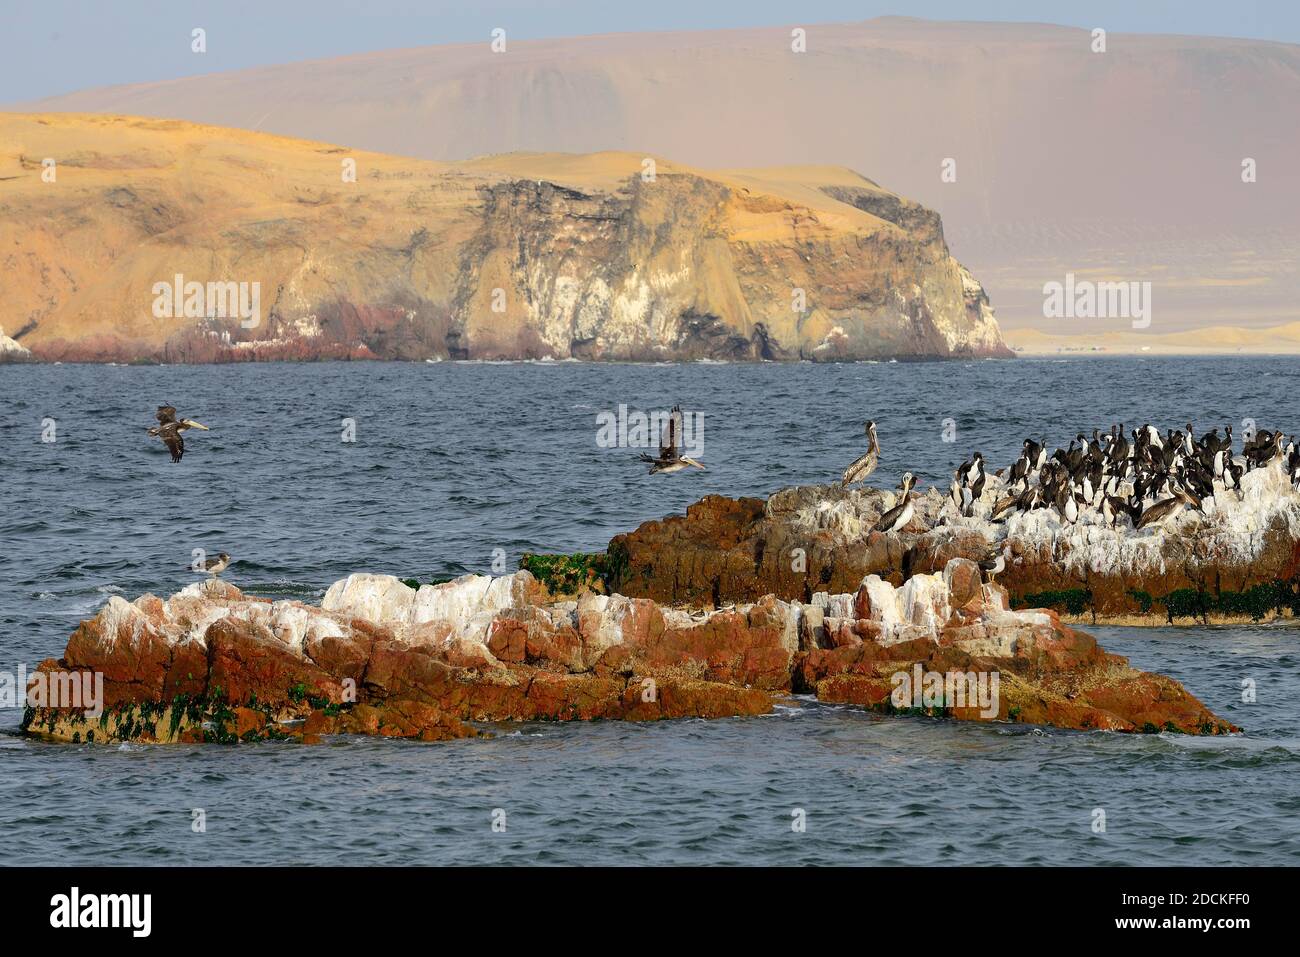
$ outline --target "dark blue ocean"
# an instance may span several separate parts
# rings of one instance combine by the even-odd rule
[[[907,469],[944,486],[952,468],[978,448],[995,468],[1009,463],[1027,434],[1055,443],[1116,421],[1197,428],[1244,421],[1300,432],[1300,359],[1030,359],[957,363],[601,365],[566,363],[277,364],[197,367],[0,366],[0,672],[59,656],[71,630],[112,595],[169,594],[189,582],[190,550],[229,551],[237,560],[224,577],[251,593],[316,601],[330,582],[359,570],[420,577],[489,571],[497,548],[514,568],[522,551],[602,550],[611,535],[683,508],[706,493],[764,495],[784,485],[830,481],[864,449],[863,420],[879,422],[882,484]],[[895,718],[793,699],[769,717],[700,722],[501,725],[498,738],[426,744],[344,737],[315,748],[281,744],[176,747],[48,745],[16,736],[19,709],[0,711],[0,863],[173,864],[709,863],[824,864],[1300,864],[1300,630],[1263,626],[1201,630],[1093,628],[1105,647],[1172,676],[1246,733],[1236,737],[1130,736]],[[598,446],[598,412],[673,406],[704,413],[703,472],[648,477],[631,450]],[[163,402],[213,429],[188,435],[185,460],[177,466],[145,431]],[[1258,701],[1241,702],[1242,679],[1255,679]],[[806,812],[806,832],[791,830],[794,809]],[[196,808],[206,812],[206,832],[190,828]],[[341,442],[345,419],[355,420],[355,442]],[[492,830],[494,809],[505,810],[506,831]],[[1105,811],[1105,833],[1093,832],[1096,808]]]

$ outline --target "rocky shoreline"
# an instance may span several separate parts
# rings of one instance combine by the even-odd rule
[[[103,676],[102,714],[53,705],[29,706],[22,721],[25,732],[65,742],[229,743],[276,739],[313,743],[332,733],[372,734],[429,741],[480,735],[472,721],[716,718],[766,714],[780,698],[799,693],[887,712],[1132,732],[1230,733],[1236,731],[1170,678],[1134,669],[1048,610],[1011,611],[1001,586],[982,583],[976,563],[955,557],[937,574],[915,574],[900,589],[873,575],[848,592],[817,592],[808,603],[772,597],[710,610],[674,608],[650,600],[583,589],[578,596],[554,595],[526,569],[500,578],[473,576],[416,588],[390,576],[358,574],[333,584],[319,606],[251,597],[219,579],[191,585],[167,600],[148,594],[130,603],[116,596],[72,634],[61,659],[42,662],[37,675],[52,689],[61,676],[98,673]]]

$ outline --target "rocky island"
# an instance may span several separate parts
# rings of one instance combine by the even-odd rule
[[[752,360],[1010,356],[981,284],[948,253],[939,215],[843,167],[705,171],[639,153],[511,154],[454,163],[415,160],[251,132],[169,120],[90,114],[0,114],[0,235],[7,284],[0,324],[8,333],[0,360],[175,363],[295,359],[431,359]]]
[[[1086,509],[1075,522],[1063,521],[1055,509],[1041,508],[994,523],[989,514],[1007,488],[998,476],[990,476],[969,517],[958,514],[948,497],[931,487],[916,496],[913,522],[896,535],[871,530],[881,514],[895,504],[895,493],[879,489],[806,486],[783,489],[765,499],[709,496],[689,507],[685,515],[649,522],[609,543],[612,589],[669,603],[753,601],[764,595],[806,602],[815,591],[848,591],[869,574],[900,584],[914,574],[942,571],[954,557],[979,561],[1007,549],[1008,561],[995,580],[1007,591],[1012,607],[1048,607],[1075,622],[1163,625],[1292,618],[1300,611],[1300,495],[1279,463],[1244,474],[1240,494],[1221,491],[1203,503],[1204,513],[1189,509],[1164,526],[1135,530],[1128,524],[1109,524],[1097,510]]]
[[[900,589],[872,574],[850,593],[816,593],[808,603],[768,595],[757,601],[711,609],[676,607],[583,587],[577,595],[555,595],[526,569],[503,577],[470,576],[416,587],[394,577],[357,573],[330,586],[320,606],[252,597],[217,579],[189,586],[167,600],[148,594],[130,603],[117,596],[73,633],[61,658],[41,663],[32,685],[52,689],[78,675],[103,675],[98,713],[30,700],[22,722],[25,732],[67,742],[221,742],[290,739],[311,743],[330,733],[361,733],[430,741],[478,735],[474,722],[750,716],[769,713],[776,699],[799,693],[888,712],[972,720],[1038,723],[1074,729],[1215,734],[1235,732],[1170,677],[1138,671],[1048,610],[1011,611],[1003,588],[982,582],[978,564],[954,557],[938,573],[913,575]]]

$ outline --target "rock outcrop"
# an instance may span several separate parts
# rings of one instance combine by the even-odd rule
[[[13,339],[5,334],[3,328],[0,326],[0,363],[9,362],[20,362],[31,361],[33,357],[30,351]]]
[[[991,475],[972,518],[959,517],[948,498],[932,488],[917,497],[913,523],[897,535],[870,531],[881,513],[894,504],[894,493],[867,488],[846,490],[836,485],[783,488],[767,499],[709,496],[689,507],[685,515],[649,522],[609,543],[612,589],[666,603],[722,604],[773,594],[782,599],[807,601],[815,591],[847,591],[869,574],[900,584],[911,574],[942,570],[953,557],[980,560],[1009,547],[1011,559],[996,581],[1008,590],[1013,606],[1050,606],[1076,620],[1161,624],[1168,621],[1233,620],[1294,615],[1300,603],[1300,498],[1278,463],[1245,474],[1241,500],[1232,491],[1204,501],[1205,515],[1189,509],[1166,526],[1135,531],[1128,525],[1107,526],[1099,514],[1089,509],[1074,524],[1062,522],[1053,508],[1013,514],[1007,522],[989,522],[988,513],[1003,492],[1001,482]]]
[[[102,712],[88,714],[64,701],[30,698],[23,729],[64,741],[231,742],[283,737],[312,742],[322,734],[357,733],[435,740],[479,734],[469,721],[715,718],[767,713],[776,694],[813,693],[823,700],[966,719],[1041,722],[1070,728],[1217,733],[1233,731],[1172,679],[1137,671],[1047,611],[1011,612],[1002,588],[980,583],[978,566],[957,558],[936,575],[915,575],[900,589],[873,575],[845,594],[816,593],[807,604],[773,597],[705,612],[665,607],[651,600],[585,591],[574,599],[554,601],[526,570],[500,578],[473,576],[415,589],[389,576],[354,575],[331,586],[320,606],[250,597],[218,579],[190,586],[167,600],[148,594],[130,603],[116,596],[72,634],[61,659],[43,662],[33,683],[53,688],[70,675],[102,675]]]
[[[815,359],[1008,356],[983,288],[949,253],[938,215],[842,167],[708,172],[637,154],[514,154],[452,164],[407,159],[235,130],[121,116],[0,114],[0,240],[7,283],[0,319],[21,345],[42,360],[186,362],[340,358]]]

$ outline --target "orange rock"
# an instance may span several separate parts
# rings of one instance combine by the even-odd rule
[[[665,623],[662,630],[653,626],[655,616],[643,615],[639,622],[648,626],[624,633],[631,664],[637,672],[654,673],[678,669],[710,681],[754,686],[770,690],[788,689],[790,679],[790,663],[798,641],[790,606],[778,606],[775,599],[769,599],[743,611],[735,609],[713,613],[701,622],[687,625]]]
[[[267,721],[266,715],[261,711],[244,707],[233,708],[235,720],[234,735],[242,740],[247,734],[260,735],[266,727]]]
[[[276,703],[286,700],[292,689],[299,689],[303,697],[322,697],[336,703],[343,700],[341,683],[311,661],[295,655],[289,647],[274,637],[263,627],[246,622],[224,618],[214,622],[207,630],[210,669],[208,695],[220,692],[231,704],[247,704],[253,701]]]
[[[72,669],[86,669],[104,674],[105,706],[140,700],[158,700],[163,696],[166,675],[172,660],[172,647],[166,638],[141,621],[137,632],[131,622],[122,622],[112,635],[101,633],[102,620],[98,617],[80,623],[69,639],[63,658],[65,667]]]
[[[587,720],[618,717],[621,712],[621,698],[625,685],[616,679],[584,675],[561,675],[538,671],[532,679],[527,688],[525,713],[500,716],[549,719],[554,720]]]
[[[339,717],[327,715],[323,709],[313,709],[302,724],[302,733],[307,734],[323,735],[338,733],[340,725]]]
[[[199,641],[186,641],[174,647],[170,663],[164,678],[162,700],[172,700],[178,695],[185,695],[189,697],[202,697],[205,693],[208,683],[209,669],[207,650]]]
[[[650,685],[643,679],[630,680],[622,697],[622,717],[626,720],[640,721],[690,717],[714,718],[767,714],[772,710],[772,699],[769,693],[753,688],[744,688],[721,683],[669,677],[656,679]]]
[[[960,608],[980,598],[982,594],[982,584],[981,571],[977,563],[967,558],[955,557],[943,567],[944,578],[949,590],[949,603],[952,608]]]
[[[872,610],[870,596],[865,580],[859,587],[854,597],[854,614],[856,619],[863,620],[872,619]]]
[[[405,700],[389,702],[379,711],[377,729],[379,735],[389,737],[413,738],[425,741],[435,741],[475,736],[479,733],[473,728],[447,715],[429,703]]]
[[[521,662],[525,661],[528,633],[528,624],[512,617],[498,617],[491,624],[486,644],[490,652],[498,659],[504,662]]]
[[[531,665],[559,670],[583,670],[583,641],[578,631],[566,622],[553,622],[549,616],[537,608],[528,608],[524,616],[527,626],[524,645],[524,660]]]
[[[892,682],[886,679],[856,674],[839,674],[828,677],[817,683],[816,692],[818,699],[827,701],[860,705],[873,708],[882,705],[888,700],[893,689]]]

